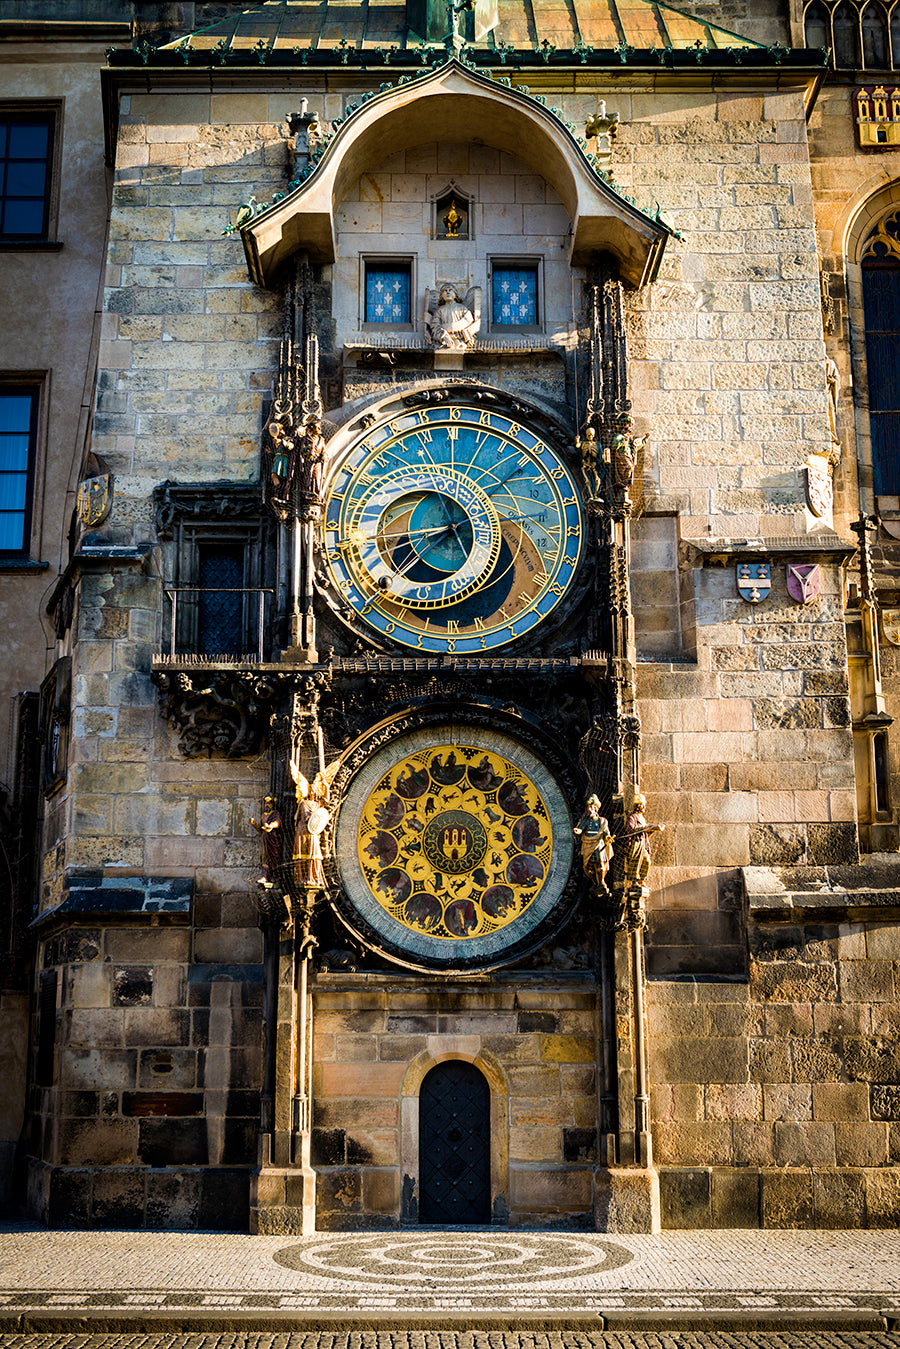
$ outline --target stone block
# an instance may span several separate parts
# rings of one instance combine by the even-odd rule
[[[711,1223],[711,1174],[709,1168],[670,1168],[662,1167],[659,1171],[659,1182],[661,1223],[663,1230],[694,1229],[710,1228]]]
[[[888,1160],[888,1125],[882,1122],[848,1121],[834,1122],[834,1127],[837,1166],[876,1167],[887,1165]]]
[[[590,1063],[594,1061],[596,1050],[594,1036],[567,1034],[543,1034],[540,1039],[540,1058],[543,1063]]]
[[[146,1177],[145,1223],[148,1228],[159,1230],[188,1230],[196,1228],[199,1216],[201,1180],[199,1174],[190,1172],[148,1171]]]
[[[762,1226],[766,1228],[787,1229],[801,1229],[813,1226],[814,1218],[812,1191],[812,1175],[809,1171],[784,1169],[780,1171],[764,1171],[761,1176],[762,1186]]]
[[[762,1088],[753,1082],[736,1085],[715,1083],[707,1086],[705,1092],[705,1111],[707,1119],[759,1119],[762,1113]]]
[[[867,1224],[870,1228],[900,1228],[900,1168],[890,1169],[867,1170],[864,1174]]]
[[[211,1168],[202,1174],[200,1206],[198,1220],[198,1227],[222,1231],[234,1231],[246,1233],[248,1229],[249,1197],[250,1174],[247,1170],[218,1168]]]
[[[118,1166],[132,1163],[135,1159],[137,1135],[135,1123],[131,1121],[98,1119],[94,1120],[72,1120],[62,1121],[59,1132],[59,1159],[66,1165]]]
[[[870,958],[865,960],[841,961],[839,967],[840,988],[842,1001],[852,1003],[893,1002],[896,996],[894,977],[894,967],[891,961]]]
[[[776,1122],[775,1127],[775,1163],[780,1166],[811,1167],[835,1164],[835,1147],[834,1126],[830,1123],[790,1123]]]
[[[712,1215],[711,1226],[720,1229],[757,1228],[760,1224],[760,1181],[758,1169],[752,1165],[734,1168],[716,1167],[711,1172],[711,1205]]]
[[[594,1211],[594,1227],[601,1232],[625,1234],[658,1233],[661,1229],[661,1208],[659,1176],[654,1169],[644,1170],[636,1168],[599,1169],[596,1175]]]
[[[145,1118],[140,1120],[139,1152],[141,1161],[146,1165],[156,1167],[183,1165],[205,1166],[208,1162],[207,1124],[205,1119],[181,1118]]]
[[[360,1171],[338,1171],[319,1173],[316,1188],[316,1201],[317,1213],[337,1213],[345,1216],[362,1211],[362,1177]]]
[[[729,1165],[732,1161],[732,1123],[728,1121],[653,1121],[654,1155],[658,1162],[684,1166]]]
[[[338,1097],[399,1098],[400,1089],[406,1070],[406,1065],[402,1063],[372,1062],[374,1063],[322,1064],[321,1092],[323,1097]]]
[[[865,1172],[857,1169],[840,1170],[818,1167],[813,1174],[813,1203],[814,1223],[817,1228],[829,1230],[856,1229],[866,1226]]]
[[[549,1167],[533,1170],[510,1166],[510,1208],[544,1213],[580,1211],[590,1213],[592,1206],[592,1168],[568,1169],[560,1167]]]
[[[367,1169],[362,1172],[363,1187],[362,1192],[362,1208],[366,1213],[383,1214],[399,1217],[401,1180],[399,1169]]]
[[[782,1084],[766,1084],[763,1089],[763,1117],[767,1120],[795,1123],[812,1120],[813,1116],[812,1105],[812,1088],[807,1084]]]
[[[674,1083],[688,1082],[743,1083],[748,1082],[748,1041],[742,1037],[700,1038],[690,1036],[676,1038],[660,1037],[653,1041],[651,1075],[658,1080]]]
[[[531,1126],[527,1127],[511,1126],[509,1132],[509,1154],[512,1159],[525,1162],[557,1162],[562,1160],[562,1130],[558,1127],[545,1127]]]

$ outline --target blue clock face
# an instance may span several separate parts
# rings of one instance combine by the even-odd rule
[[[369,431],[342,461],[329,486],[324,515],[324,540],[331,581],[351,608],[386,639],[418,651],[475,654],[503,646],[533,631],[564,597],[574,577],[583,548],[583,514],[573,477],[551,448],[534,431],[497,411],[450,402],[408,411]]]

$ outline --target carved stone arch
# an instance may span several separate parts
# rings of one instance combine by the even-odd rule
[[[574,136],[547,106],[526,94],[476,73],[453,59],[434,72],[385,91],[362,104],[340,126],[311,176],[287,197],[263,211],[241,231],[251,277],[262,286],[273,286],[290,255],[303,250],[316,263],[331,263],[336,257],[335,212],[362,171],[391,151],[435,141],[479,139],[485,144],[516,155],[540,173],[558,194],[572,221],[571,262],[580,263],[605,250],[617,257],[623,277],[637,287],[653,279],[672,228],[633,205],[596,174]]]
[[[492,1223],[503,1224],[507,1222],[509,1201],[508,1161],[509,1151],[508,1080],[502,1064],[489,1052],[480,1047],[479,1036],[429,1035],[429,1049],[421,1052],[409,1065],[400,1088],[401,1145],[401,1226],[414,1226],[418,1224],[419,1158],[419,1100],[422,1083],[428,1072],[442,1062],[453,1059],[470,1063],[484,1075],[490,1089],[491,1170],[491,1203]]]

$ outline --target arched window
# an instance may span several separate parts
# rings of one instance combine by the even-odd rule
[[[862,258],[862,284],[866,340],[866,360],[873,468],[874,495],[900,495],[900,210],[896,210],[881,220],[866,242]]]
[[[859,37],[858,16],[854,7],[847,3],[843,3],[833,12],[834,62],[837,68],[856,68],[860,65],[859,52]]]
[[[806,46],[810,48],[831,47],[831,42],[829,18],[827,12],[821,4],[816,0],[806,9],[805,20],[805,38]]]
[[[881,5],[872,0],[864,10],[862,18],[863,50],[864,64],[867,69],[885,69],[888,65],[888,51],[886,18]]]
[[[900,64],[900,5],[895,5],[891,11],[890,22],[891,66]]]

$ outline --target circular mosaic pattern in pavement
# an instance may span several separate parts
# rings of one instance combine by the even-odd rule
[[[500,1285],[551,1284],[607,1273],[631,1262],[635,1257],[627,1248],[593,1237],[588,1241],[558,1234],[494,1234],[475,1232],[454,1234],[421,1232],[392,1239],[383,1233],[377,1237],[352,1237],[287,1246],[274,1253],[273,1260],[286,1268],[357,1284],[369,1280],[386,1287],[417,1282],[433,1293],[445,1284],[448,1291],[458,1290],[462,1279],[470,1290],[483,1286],[497,1291]]]

